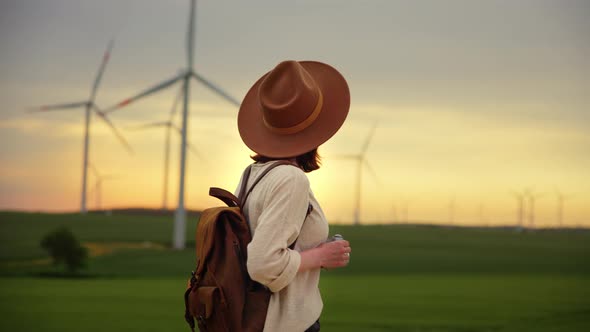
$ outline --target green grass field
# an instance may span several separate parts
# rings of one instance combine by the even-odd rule
[[[320,285],[325,303],[321,331],[590,331],[590,232],[557,230],[517,233],[511,230],[396,226],[332,226],[330,232],[343,234],[353,245],[352,263],[346,269],[323,272]],[[47,257],[39,246],[40,237],[60,225],[68,225],[82,242],[170,243],[172,223],[165,217],[80,215],[74,214],[33,214],[0,212],[0,331],[190,331],[183,320],[182,293],[194,260],[193,236],[197,221],[191,219],[187,231],[188,248],[182,252],[152,248],[124,249],[90,259],[84,278],[72,279],[40,277],[41,273],[53,271],[53,267],[35,262]]]

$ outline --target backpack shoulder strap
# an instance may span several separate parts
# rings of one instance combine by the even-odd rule
[[[242,208],[245,204],[245,199],[247,197],[254,187],[262,178],[265,175],[272,169],[280,165],[288,164],[295,166],[295,165],[285,160],[281,160],[269,166],[256,180],[250,189],[246,192],[248,181],[251,173],[252,165],[251,165],[246,168],[242,177],[242,180],[240,188],[238,192],[238,198],[231,193],[226,190],[220,188],[214,187],[210,187],[209,195],[217,198],[223,201],[227,206],[232,207],[238,207]],[[244,195],[245,191],[247,195]],[[244,199],[239,199],[244,197]]]
[[[281,165],[291,165],[297,167],[293,163],[286,160],[279,160],[266,168],[256,179],[246,193],[245,191],[247,187],[247,183],[251,172],[252,164],[247,168],[245,172],[239,194],[240,206],[241,210],[245,205],[246,201],[251,192],[264,176],[268,173],[273,169]]]
[[[302,225],[302,229],[305,222],[306,221],[308,216],[310,215],[313,210],[313,206],[310,202],[308,205],[308,207],[304,221]],[[293,243],[288,247],[289,249],[294,250],[296,244],[299,237],[298,235],[297,237]]]
[[[238,204],[242,209],[243,205],[242,203],[241,205],[241,198],[243,197],[247,187],[248,180],[250,176],[252,167],[251,163],[245,170],[242,177],[242,180],[240,188],[238,192]]]
[[[297,167],[297,166],[290,162],[285,160],[279,160],[271,165],[262,172],[254,182],[248,191],[244,194],[247,187],[247,183],[251,172],[252,164],[245,170],[241,186],[239,192],[240,209],[242,209],[245,205],[246,200],[258,182],[269,172],[274,168],[281,165],[291,165]],[[304,222],[313,210],[313,206],[309,203]],[[294,250],[295,245],[298,239],[298,236],[295,241],[287,248]],[[249,220],[248,222],[248,226],[250,229]]]

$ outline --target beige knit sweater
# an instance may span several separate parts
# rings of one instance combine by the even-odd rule
[[[256,186],[248,198],[244,212],[250,223],[253,234],[253,238],[247,249],[248,256],[247,269],[252,279],[266,286],[273,292],[269,303],[264,332],[303,332],[320,317],[323,305],[319,289],[320,268],[298,273],[301,257],[299,252],[315,247],[326,241],[328,234],[328,223],[319,205],[312,192],[306,175],[301,169],[288,165],[281,165],[270,171]],[[254,163],[248,183],[248,188],[263,170],[273,162]],[[313,211],[305,219],[309,202],[313,207]],[[297,239],[294,251],[287,248]]]

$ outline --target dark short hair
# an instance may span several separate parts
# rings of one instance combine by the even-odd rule
[[[251,157],[254,161],[264,163],[269,161],[278,160],[287,160],[293,158],[295,158],[297,163],[302,169],[306,173],[319,169],[321,165],[321,158],[316,147],[315,149],[295,157],[291,157],[281,158],[273,158],[257,154]]]

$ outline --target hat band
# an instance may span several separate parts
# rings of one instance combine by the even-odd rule
[[[293,126],[289,127],[277,127],[273,126],[266,121],[266,118],[263,117],[263,121],[265,126],[273,133],[286,135],[290,134],[294,134],[303,130],[310,126],[317,118],[321,112],[323,104],[323,96],[321,90],[318,90],[319,94],[318,100],[316,105],[313,111],[306,119],[299,123]]]

